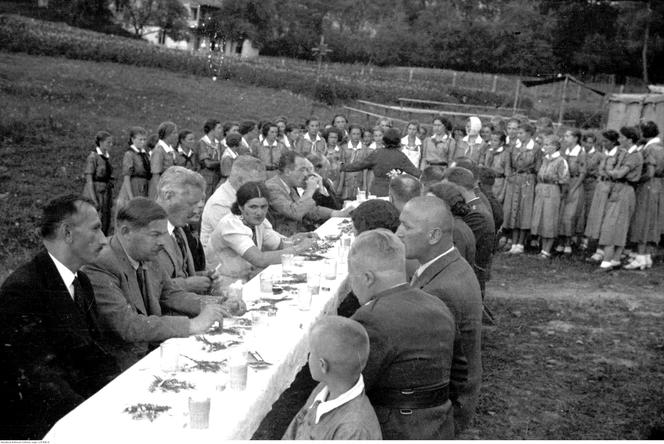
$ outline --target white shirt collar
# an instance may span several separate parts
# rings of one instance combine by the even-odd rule
[[[573,149],[566,148],[565,153],[566,157],[567,156],[577,157],[580,153],[581,149],[582,149],[580,145],[577,144],[577,145],[572,148]]]
[[[207,134],[203,136],[201,140],[207,144],[209,145],[213,145],[216,143],[213,143]]]
[[[310,136],[308,132],[306,132],[304,136],[304,139],[308,140],[306,141],[312,142]],[[317,134],[316,137],[315,142],[322,140],[319,134]]]
[[[365,386],[361,373],[358,380],[354,386],[338,397],[330,401],[326,401],[329,394],[328,386],[323,387],[323,388],[314,399],[314,403],[309,407],[312,408],[316,405],[316,402],[320,402],[316,410],[315,424],[318,424],[322,416],[362,395]]]
[[[262,141],[262,145],[268,147],[276,147],[278,144],[277,140],[275,139],[274,143],[272,145],[268,144],[267,140],[265,137]]]
[[[504,146],[501,145],[501,146],[497,148],[494,150],[493,151],[494,154],[500,153],[504,150]]]
[[[227,146],[222,156],[223,157],[232,157],[230,158],[235,159],[239,156],[238,155],[234,150],[233,148]]]
[[[173,234],[175,227],[168,219],[167,222],[167,228],[169,235],[173,235]]]
[[[289,140],[287,136],[285,135],[283,135],[281,139],[282,142],[286,148],[291,148],[291,145]]]
[[[659,136],[658,136],[649,140],[645,145],[645,147],[646,147],[652,144],[660,144],[661,142],[661,140]]]
[[[561,156],[560,152],[558,151],[555,152],[551,154],[547,154],[545,157],[550,160],[555,159]]]
[[[193,154],[193,150],[190,150],[188,153],[183,150],[181,146],[178,147],[178,152],[182,154],[183,154],[188,157],[192,155]]]
[[[593,145],[589,151],[587,151],[587,155],[591,155],[592,154],[596,151],[594,146]]]
[[[171,153],[174,151],[173,148],[162,140],[159,140],[157,144],[157,146],[161,146],[164,150],[167,153]]]
[[[606,154],[611,157],[615,155],[616,154],[618,150],[618,146],[615,146]]]
[[[477,135],[472,143],[475,144],[479,144],[483,143],[483,140],[480,135]],[[466,135],[463,139],[464,142],[469,142],[470,138],[470,135]]]
[[[408,136],[404,136],[401,140],[401,144],[404,145],[409,146],[409,140]],[[420,146],[422,143],[420,139],[416,135],[415,139],[414,146]]]
[[[244,137],[243,135],[241,142],[244,146],[248,148],[249,146],[249,144]]]
[[[377,149],[377,145],[376,142],[372,142],[369,146],[369,149],[373,149],[373,150]]]
[[[73,300],[74,294],[74,289],[73,282],[76,277],[77,279],[77,273],[73,272],[52,255],[49,251],[48,253],[50,257],[54,263],[70,295]]]
[[[99,147],[96,147],[96,151],[98,155],[103,156],[101,157],[109,158],[109,154],[108,153],[104,153]]]
[[[145,149],[141,150],[139,150],[136,146],[132,144],[130,147],[131,149],[137,153],[146,153]]]
[[[633,145],[629,148],[628,153],[629,154],[633,154],[631,153],[637,152],[639,151],[639,147],[637,145]]]
[[[413,280],[414,279],[422,275],[425,270],[436,261],[441,258],[452,252],[455,248],[453,245],[452,247],[443,253],[424,264],[421,265],[416,271],[413,276]]]
[[[535,143],[534,139],[531,138],[527,144],[525,148],[527,149],[525,150],[532,150],[534,148],[535,144]],[[516,142],[520,142],[519,140]],[[519,147],[521,146],[520,144]]]
[[[362,149],[363,145],[362,141],[358,141],[357,146],[353,146],[353,144],[351,140],[349,140],[347,146],[349,149],[353,150],[357,150]]]

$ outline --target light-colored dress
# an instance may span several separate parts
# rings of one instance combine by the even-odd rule
[[[555,238],[558,234],[558,222],[560,217],[561,197],[561,185],[568,184],[570,177],[569,168],[565,159],[559,152],[544,156],[537,175],[538,182],[535,191],[535,197],[533,207],[533,216],[531,230],[531,235],[539,235],[545,238]]]
[[[507,170],[507,182],[503,207],[504,217],[503,227],[510,229],[519,229],[526,230],[530,229],[532,222],[532,214],[536,176],[538,170],[539,156],[533,139],[526,144],[522,144],[520,148],[511,148]]]
[[[621,178],[612,178],[612,185],[611,192],[608,198],[605,212],[600,230],[599,245],[609,245],[623,247],[626,243],[629,225],[635,209],[635,194],[633,186],[640,178],[643,162],[643,157],[637,146],[633,146],[623,157],[622,162],[614,164],[613,171],[624,167],[628,167],[628,171]]]
[[[648,141],[641,151],[644,159],[641,179],[636,188],[636,208],[630,226],[629,238],[631,242],[642,244],[649,243],[658,243],[661,235],[661,224],[660,215],[664,210],[661,206],[663,201],[662,178],[664,174],[664,149],[658,137]],[[649,174],[654,169],[654,175]]]
[[[577,230],[578,233],[585,233],[588,217],[593,199],[594,193],[598,182],[599,172],[599,168],[605,156],[604,152],[593,147],[586,151],[586,175],[583,182],[583,189],[584,195],[583,202],[583,206],[580,217],[578,221]]]
[[[601,161],[598,168],[598,177],[597,182],[591,203],[586,224],[585,232],[585,236],[590,239],[598,239],[609,196],[613,187],[613,183],[606,173],[613,169],[616,164],[621,164],[627,151],[620,147],[614,147],[602,157]]]
[[[269,221],[265,220],[259,225],[255,227],[255,233],[243,221],[241,216],[230,213],[223,217],[213,232],[208,242],[205,246],[205,252],[207,269],[214,269],[218,266],[218,271],[222,278],[222,286],[226,287],[238,279],[249,280],[262,270],[241,257],[253,246],[263,251],[270,251],[279,249],[283,236],[273,230]]]
[[[578,218],[582,217],[583,200],[584,194],[582,181],[586,171],[586,154],[584,148],[577,144],[573,149],[566,148],[563,155],[568,164],[570,177],[569,184],[562,187],[562,209],[560,213],[560,220],[559,235],[570,237],[577,234]]]

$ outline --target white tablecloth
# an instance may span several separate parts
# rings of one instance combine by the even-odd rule
[[[207,352],[195,337],[170,339],[166,342],[176,344],[179,353],[197,360],[220,361],[228,357],[240,347],[259,352],[263,359],[273,365],[262,369],[249,368],[246,391],[230,390],[227,373],[207,373],[200,371],[183,371],[195,364],[184,357],[180,357],[180,370],[174,373],[162,371],[160,349],[153,351],[67,415],[57,422],[44,439],[54,443],[127,442],[170,442],[183,438],[196,443],[235,439],[250,439],[273,404],[292,382],[296,374],[305,363],[308,349],[307,339],[310,326],[323,315],[336,312],[336,292],[346,273],[346,264],[337,259],[337,279],[325,280],[322,261],[304,261],[304,268],[323,272],[320,294],[312,298],[311,309],[304,311],[299,309],[297,298],[276,303],[278,310],[274,317],[262,316],[260,327],[245,332],[242,345],[216,352]],[[211,397],[210,424],[208,429],[198,430],[189,428],[188,398],[201,393]],[[151,422],[147,419],[135,420],[124,409],[140,402],[172,407]],[[196,385],[195,389],[175,392],[148,391],[155,378],[175,378]],[[262,297],[258,276],[243,286],[243,298],[250,307]],[[323,240],[326,235],[339,235],[342,224],[348,224],[348,219],[332,218],[316,231]],[[235,338],[225,333],[221,335],[205,336],[210,341],[224,341]],[[272,265],[264,271],[278,276],[281,272],[281,265]],[[338,259],[338,250],[335,244],[324,256]],[[233,318],[224,322],[225,328],[233,325]],[[243,317],[250,319],[256,316],[249,312]],[[219,385],[227,387],[221,391]]]

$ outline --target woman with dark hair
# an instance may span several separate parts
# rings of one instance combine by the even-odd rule
[[[175,161],[175,165],[184,167],[193,171],[197,171],[199,167],[197,156],[195,149],[196,140],[192,130],[184,129],[179,132],[178,138],[177,151]]]
[[[623,268],[629,269],[644,269],[652,267],[652,259],[651,255],[660,239],[662,232],[661,227],[664,222],[661,218],[664,213],[663,183],[664,171],[664,151],[657,126],[654,122],[648,121],[639,125],[645,142],[641,150],[644,160],[640,181],[636,187],[636,208],[630,226],[630,241],[637,244],[637,253],[631,262]]]
[[[347,142],[349,137],[348,128],[348,121],[346,117],[342,114],[338,114],[333,117],[332,126],[337,129],[341,132],[341,136],[339,138],[339,145]]]
[[[120,208],[130,200],[136,197],[148,197],[148,185],[150,177],[150,159],[146,149],[146,145],[147,133],[145,129],[140,127],[131,127],[129,136],[128,147],[124,154],[122,164],[122,170],[123,182],[116,203],[116,208]]]
[[[101,131],[96,134],[95,141],[95,149],[87,157],[84,172],[86,181],[84,186],[83,195],[94,202],[102,223],[102,231],[108,236],[111,223],[112,195],[112,169],[109,152],[113,144],[113,138],[111,134],[105,131]]]
[[[557,253],[572,254],[572,238],[578,239],[579,232],[577,232],[578,220],[582,215],[583,199],[584,195],[583,190],[583,183],[586,173],[586,154],[581,144],[582,133],[577,129],[570,129],[564,132],[564,142],[565,150],[561,153],[566,161],[569,168],[569,183],[562,186],[560,214],[560,225],[558,231],[560,241],[556,249]]]
[[[205,122],[203,129],[204,135],[200,140],[198,148],[198,157],[200,165],[200,173],[206,181],[206,186],[205,199],[207,200],[212,194],[216,188],[221,178],[220,166],[221,156],[221,140],[223,132],[222,124],[216,119],[210,119]]]
[[[278,139],[279,128],[275,123],[269,122],[264,122],[261,129],[262,141],[255,140],[253,147],[253,155],[262,161],[266,168],[268,179],[277,174],[279,161],[282,155],[289,151]]]
[[[429,166],[448,166],[448,155],[452,139],[449,133],[452,128],[451,122],[444,117],[436,116],[432,122],[432,132],[431,136],[424,139],[422,147],[422,161],[421,165],[423,169]]]
[[[217,269],[222,279],[222,286],[227,286],[238,279],[245,280],[250,279],[267,266],[280,263],[282,254],[298,254],[310,248],[314,241],[308,232],[291,236],[294,246],[283,249],[283,236],[274,230],[266,217],[268,209],[268,191],[264,184],[259,182],[247,182],[240,187],[236,193],[236,201],[231,208],[231,212],[222,218],[213,232],[205,249],[208,269]]]
[[[340,166],[344,158],[344,152],[341,146],[341,142],[344,136],[343,132],[335,126],[324,131],[323,136],[326,143],[326,151],[324,155],[329,163],[328,176],[329,180],[331,180],[334,185],[334,189],[337,190],[340,183]]]
[[[160,176],[165,170],[174,165],[176,153],[174,148],[178,140],[178,129],[175,123],[167,121],[161,123],[158,128],[158,134],[159,140],[156,146],[151,152],[150,158],[151,170],[151,178],[149,186],[149,195],[150,199],[155,200],[157,195],[157,188]]]
[[[420,168],[422,159],[422,141],[419,136],[420,125],[418,121],[413,120],[408,123],[406,130],[406,135],[401,140],[401,150],[409,159],[415,167]]]
[[[405,172],[415,177],[420,177],[420,170],[414,166],[405,154],[400,150],[401,144],[401,137],[398,130],[390,128],[384,134],[383,139],[384,147],[371,152],[365,159],[346,165],[341,165],[341,171],[350,172],[361,171],[367,169],[373,171],[373,182],[371,186],[371,194],[375,195],[379,197],[384,197],[389,195],[389,187],[390,175],[400,171]]]
[[[356,125],[349,126],[349,139],[343,148],[343,164],[350,164],[365,159],[370,153],[369,148],[361,141],[362,133],[362,128]],[[339,184],[337,188],[337,193],[342,200],[356,200],[359,189],[366,190],[366,172],[340,172]]]
[[[599,143],[604,155],[597,169],[597,182],[588,213],[588,216],[585,229],[585,235],[588,240],[596,240],[599,238],[603,215],[606,209],[608,198],[612,188],[612,183],[606,171],[612,170],[615,165],[621,163],[625,154],[625,150],[620,147],[619,140],[620,136],[615,130],[607,130],[601,133]],[[604,257],[604,251],[598,246],[597,250],[588,260],[591,262],[601,262]]]
[[[599,236],[599,245],[603,247],[604,256],[599,268],[608,271],[620,266],[620,258],[626,242],[629,224],[635,208],[635,195],[633,186],[640,178],[643,162],[643,158],[637,144],[640,138],[637,129],[632,127],[621,127],[620,132],[620,140],[623,146],[623,155],[619,157],[615,163],[609,164],[605,167],[606,176],[611,181],[611,189],[602,219]],[[631,144],[630,148],[625,150],[626,146]]]

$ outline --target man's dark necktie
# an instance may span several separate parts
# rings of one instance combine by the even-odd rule
[[[136,270],[136,275],[139,288],[144,304],[147,314],[150,314],[150,310],[148,292],[148,287],[146,271],[142,265],[142,263],[138,263],[140,264]]]
[[[188,269],[187,265],[188,259],[186,241],[184,237],[182,232],[179,227],[175,227],[173,231],[173,235],[175,239],[182,257],[182,270],[188,277]]]
[[[87,311],[86,302],[84,297],[84,293],[78,277],[75,277],[73,281],[74,293],[74,301],[84,315]]]

